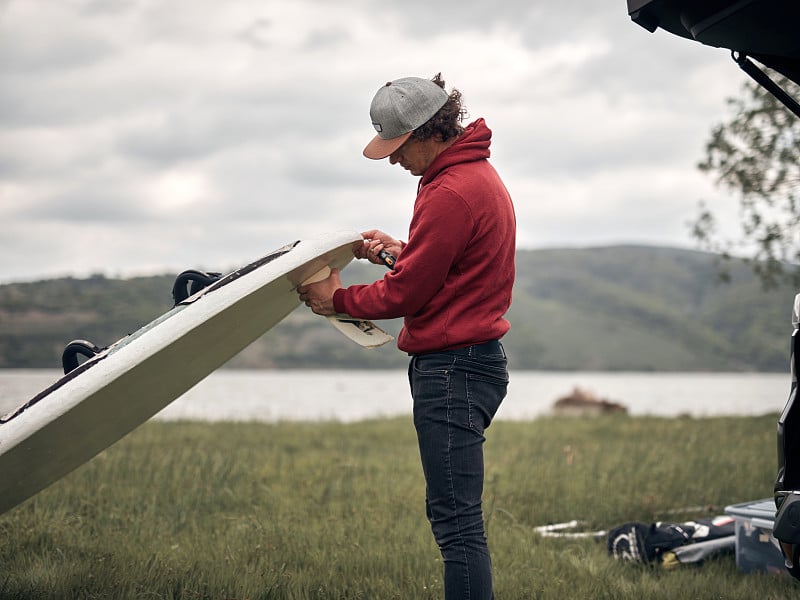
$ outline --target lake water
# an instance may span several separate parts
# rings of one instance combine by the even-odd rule
[[[154,417],[161,420],[256,421],[260,422],[333,420],[345,422],[411,414],[411,403],[406,375],[402,370],[363,371],[359,370],[314,371],[240,370],[217,370]],[[549,414],[554,401],[577,387],[626,406],[630,415],[680,416],[758,415],[781,412],[788,396],[791,381],[788,374],[740,373],[641,373],[512,371],[508,396],[498,412],[497,419],[528,420]],[[60,378],[60,371],[0,369],[0,415],[5,414],[28,400]]]

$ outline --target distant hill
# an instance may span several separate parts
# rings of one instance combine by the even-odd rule
[[[508,315],[513,328],[504,341],[513,368],[551,370],[740,371],[786,371],[791,308],[795,290],[785,287],[765,293],[747,265],[732,264],[732,283],[717,283],[715,255],[687,250],[639,246],[580,249],[521,250],[517,255],[517,277],[513,305]],[[71,339],[84,338],[103,346],[125,336],[171,308],[172,275],[121,280],[96,277],[0,285],[0,367],[59,367],[61,350]],[[398,368],[406,366],[407,357],[392,346],[366,351],[355,346],[304,307],[299,307],[286,320],[229,362],[231,367],[284,368]],[[374,265],[355,262],[342,273],[346,284],[370,281],[383,275],[384,270]],[[382,322],[382,326],[396,334],[400,321]]]

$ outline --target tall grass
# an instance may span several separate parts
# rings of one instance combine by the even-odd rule
[[[106,598],[213,599],[441,598],[442,592],[441,560],[424,517],[424,488],[413,429],[408,419],[393,419],[352,424],[215,424],[150,422],[56,484],[0,518],[0,598]],[[595,419],[543,419],[528,423],[497,422],[488,430],[485,511],[498,599],[554,598],[789,598],[799,591],[791,580],[772,575],[740,574],[730,556],[671,571],[609,560],[604,542],[540,538],[532,526],[581,518],[589,529],[607,528],[627,521],[680,520],[722,512],[725,505],[770,496],[775,467],[775,416],[752,418],[677,419],[611,417]],[[701,510],[670,513],[688,506],[709,507]]]

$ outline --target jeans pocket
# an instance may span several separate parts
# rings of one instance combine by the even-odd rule
[[[481,363],[479,367],[473,367],[466,373],[466,396],[469,409],[469,421],[470,427],[481,434],[490,424],[506,395],[509,381],[505,359],[498,360],[488,360]]]
[[[409,379],[413,401],[413,415],[415,425],[419,431],[423,424],[445,420],[448,418],[451,390],[452,358],[438,354],[415,356],[411,361],[409,367]]]
[[[423,376],[431,374],[446,374],[451,371],[453,364],[452,358],[440,353],[435,354],[419,355],[413,358],[411,362],[411,372]]]

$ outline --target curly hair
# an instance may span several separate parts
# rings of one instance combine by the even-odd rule
[[[424,140],[439,136],[442,142],[452,138],[457,137],[465,130],[460,123],[469,115],[462,104],[462,94],[456,89],[452,89],[446,102],[433,117],[421,126],[414,130],[411,137],[420,140]],[[441,78],[441,73],[437,73],[431,80],[444,90],[446,82]]]

